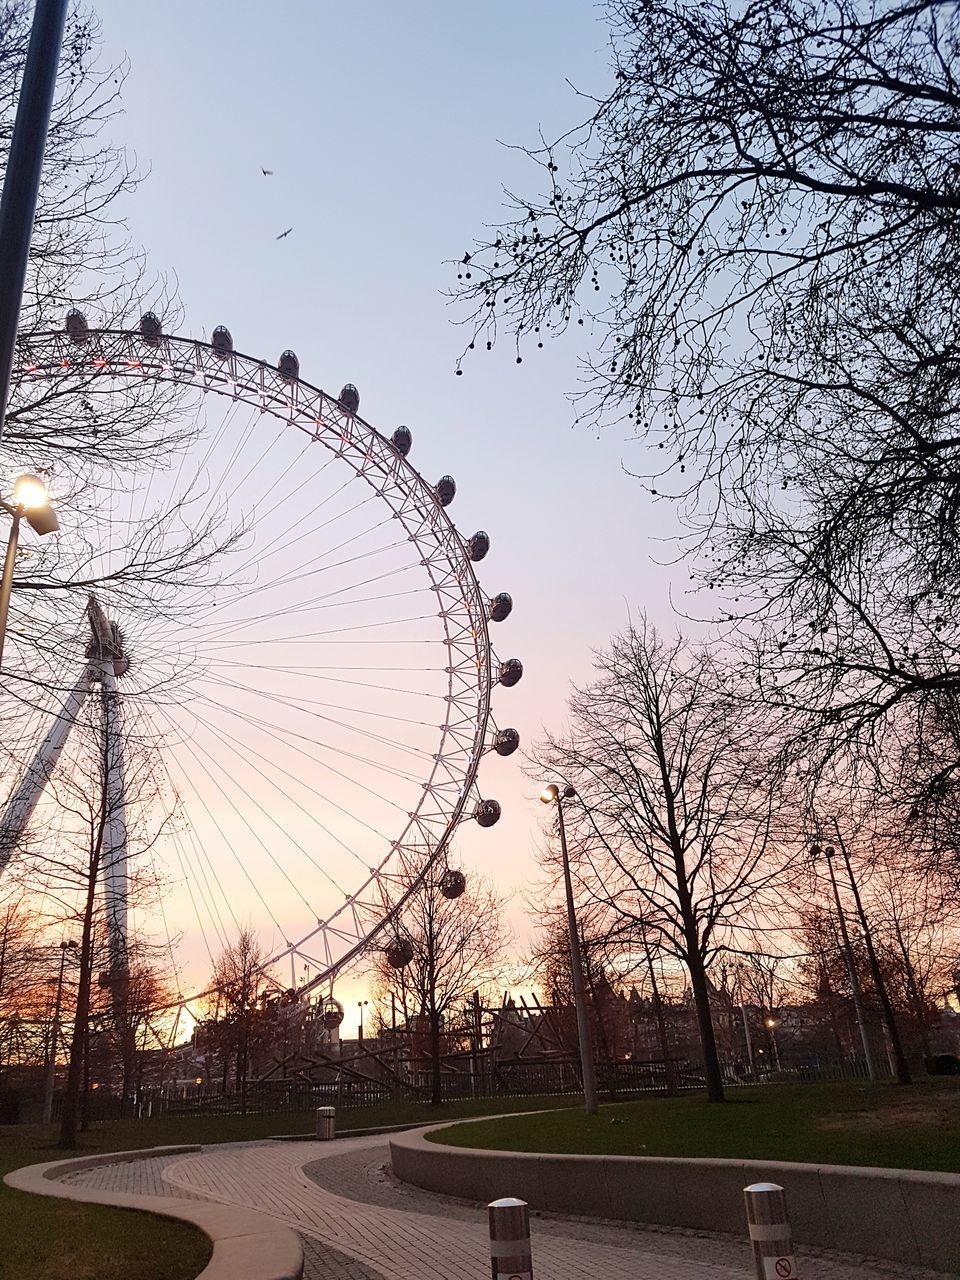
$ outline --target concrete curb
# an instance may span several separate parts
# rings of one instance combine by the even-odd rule
[[[481,1202],[508,1195],[524,1198],[532,1208],[553,1212],[709,1231],[746,1233],[743,1187],[755,1181],[773,1181],[785,1187],[794,1241],[798,1243],[952,1273],[960,1273],[960,1174],[762,1161],[528,1153],[454,1147],[424,1138],[451,1126],[447,1122],[390,1138],[391,1167],[398,1178],[430,1191]]]
[[[79,1202],[92,1203],[152,1213],[157,1216],[185,1221],[201,1229],[213,1242],[212,1258],[196,1280],[301,1280],[303,1271],[303,1250],[296,1232],[262,1213],[211,1202],[96,1190],[59,1181],[67,1174],[98,1166],[197,1152],[202,1148],[192,1144],[95,1155],[28,1166],[8,1173],[3,1182],[17,1190]]]

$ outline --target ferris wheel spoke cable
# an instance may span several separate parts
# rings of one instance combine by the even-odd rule
[[[351,476],[306,513],[298,517],[294,514],[289,524],[282,529],[264,546],[258,546],[245,561],[234,569],[233,574],[235,578],[255,564],[258,569],[268,559],[287,550],[291,544],[303,540],[341,520],[372,501],[376,495],[366,495],[351,507],[337,513],[308,531],[302,528],[303,522],[325,507],[353,484],[357,477]],[[278,580],[274,579],[260,587],[253,588],[244,594],[246,599],[251,595],[275,585]],[[336,459],[331,457],[319,470],[318,474]],[[256,530],[258,523],[254,518],[251,527]],[[295,529],[296,537],[290,537]],[[291,509],[293,504],[288,502]]]
[[[399,688],[393,684],[386,685],[331,676],[315,674],[319,672],[340,671],[410,671],[425,672],[428,668],[390,667],[350,667],[331,665],[306,666],[302,665],[291,665],[283,669],[291,674],[328,683],[338,684],[401,695],[432,699],[439,702],[448,702],[448,695],[426,691]],[[234,659],[218,658],[210,658],[210,664],[213,668],[217,666],[275,672],[277,668],[268,664],[241,662]]]
[[[304,642],[321,643],[321,637],[340,636],[348,636],[355,632],[403,626],[432,619],[436,614],[420,614],[405,617],[299,633],[291,637],[258,637],[252,640],[208,641],[208,647],[215,651],[224,649],[256,645],[274,645]],[[327,643],[342,644],[364,643],[385,644],[393,643],[391,638],[380,640],[368,641],[358,640],[327,641]],[[413,641],[413,643],[434,644],[444,644],[441,640],[432,638]]]
[[[293,582],[340,569],[370,558],[375,555],[381,555],[386,551],[394,550],[405,545],[405,541],[399,541],[343,560],[329,565],[321,565],[314,569],[305,572],[294,578],[277,579],[252,589],[245,593],[245,599],[249,599],[253,595],[262,593],[280,586],[286,586]],[[223,607],[222,604],[211,608]]]
[[[386,841],[386,835],[326,794],[304,784],[308,790],[312,791],[321,800],[335,810],[347,817],[382,841]],[[348,846],[343,846],[362,866],[367,867],[367,862]],[[269,730],[263,730],[266,734],[284,745],[290,745],[283,738]],[[322,761],[317,760],[307,752],[300,752],[317,763],[323,765]],[[372,793],[379,799],[379,793]]]
[[[240,743],[228,738],[227,743],[234,752],[250,763],[249,757],[266,764],[290,780],[299,784],[323,803],[339,809],[331,799],[314,788],[304,784],[302,779],[245,743]],[[326,826],[315,814],[305,808],[285,790],[281,789],[281,793],[348,855],[359,863],[365,870],[369,870],[366,860]],[[381,839],[386,839],[381,833],[377,833]],[[340,809],[344,814],[348,811]]]
[[[188,826],[185,831],[193,845],[197,868],[197,874],[187,871],[189,856],[180,838],[180,834],[175,827],[171,829],[170,836],[176,850],[193,911],[202,935],[205,947],[213,964],[213,954],[208,941],[205,927],[196,903],[193,886],[195,881],[209,919],[223,950],[227,945],[227,934],[206,873],[204,862],[193,838],[192,829]],[[166,778],[177,805],[180,803],[180,794],[170,774],[164,754],[159,751],[157,758]],[[151,725],[153,720],[138,708]],[[234,923],[239,931],[239,927],[234,916]]]
[[[278,860],[256,830],[242,809],[232,800],[227,791],[203,761],[208,760],[223,776],[227,781],[235,786],[239,785],[219,761],[196,742],[188,743],[188,748],[217,790],[243,824],[313,917],[317,916],[316,910]],[[244,792],[244,797],[273,824],[283,831],[274,817],[267,812],[252,795]],[[300,848],[289,833],[285,833],[289,842]],[[285,933],[277,924],[278,928],[287,941]]]
[[[371,708],[364,708],[306,698],[299,694],[295,706],[302,708],[304,706],[318,706],[333,710],[339,710],[357,715],[370,716],[376,718],[430,729],[435,731],[443,727],[434,722],[416,718],[396,715]],[[245,695],[251,692],[251,686],[208,675],[206,678],[211,679],[218,684],[226,684]],[[266,692],[257,687],[256,693],[273,698],[280,698],[281,695]],[[286,674],[287,668],[280,669]]]
[[[209,512],[214,500],[222,490],[228,476],[245,448],[258,424],[258,418],[251,418],[239,441],[231,450],[229,460],[225,469],[220,475],[207,496],[207,503],[200,513],[198,523],[205,519]],[[204,474],[206,462],[195,472],[198,476]]]
[[[311,517],[324,508],[352,485],[356,477],[351,475],[334,490],[298,519],[292,520],[289,526],[279,532],[238,567],[238,574],[254,564],[259,564],[263,555],[269,553],[275,544],[289,538],[291,530],[299,523]],[[293,504],[290,500],[308,484],[313,482],[338,460],[335,456],[328,456],[316,473],[304,480],[286,496],[285,502],[292,508]],[[313,442],[307,441],[307,448]]]
[[[429,588],[417,587],[408,590],[358,597],[348,600],[329,601],[329,596],[340,594],[347,588],[318,597],[295,606],[286,606],[283,613],[284,617],[313,612],[324,612],[359,605],[375,604],[427,594],[433,596]],[[262,614],[234,619],[228,624],[211,622],[197,626],[191,621],[191,634],[203,634],[205,639],[218,639],[231,634],[243,627],[249,627],[256,623],[276,619],[277,613],[273,610]],[[209,633],[208,628],[219,628],[220,632]]]
[[[351,605],[379,603],[383,601],[425,594],[435,598],[435,594],[430,587],[420,586],[402,591],[359,596],[349,600],[337,599],[346,592],[381,583],[408,573],[417,566],[403,565],[370,577],[358,583],[346,585],[310,598],[292,605],[285,605],[284,614],[343,608]],[[208,622],[201,621],[204,615],[199,615],[197,623],[191,620],[191,633],[217,639],[216,632],[221,629],[228,634],[242,626],[249,626],[257,622],[277,618],[276,609],[247,617],[233,618],[226,621],[222,618],[224,606],[210,608],[209,613],[215,616]]]
[[[292,571],[282,576],[271,580],[257,589],[258,593],[289,585],[346,567],[406,546],[406,539],[400,539],[329,564],[322,563],[326,556],[357,541],[361,535],[355,535],[317,558],[321,562],[308,569],[298,566],[296,571]],[[373,528],[386,527],[390,520],[384,520]]]
[[[335,753],[338,759],[343,756],[384,771],[407,782],[416,783],[416,779],[394,767],[384,765],[380,762],[350,752],[342,748],[328,747],[309,736],[271,723],[260,718],[206,698],[200,698],[200,702],[235,717],[247,725],[256,727],[289,746],[288,738]],[[379,791],[338,770],[328,762],[301,750],[303,754],[337,777],[403,814],[408,810],[402,805],[386,797]]]
[[[283,930],[263,896],[245,864],[224,834],[220,824],[211,811],[204,798],[188,774],[184,772],[183,777],[220,837],[225,847],[242,871],[254,893],[267,913],[270,919],[280,934],[284,936]],[[226,801],[229,808],[235,812],[235,806],[212,775],[210,779],[216,789]],[[184,744],[203,770],[208,773],[205,767],[196,755],[190,742]]]
[[[319,742],[311,735],[298,733],[251,714],[235,712],[221,703],[208,698],[201,698],[202,704],[237,717],[249,726],[257,728],[269,733],[280,741],[292,738],[309,744],[316,749],[328,752],[338,760],[348,759],[374,768],[381,776],[386,775],[414,785],[419,785],[416,777],[398,767],[351,751],[342,745]],[[399,752],[405,748],[399,741],[365,733],[364,737],[374,739],[380,745],[391,747]],[[416,756],[419,761],[433,761],[433,754],[420,750],[408,749],[403,753]],[[350,730],[351,726],[320,716],[327,723]],[[315,756],[309,756],[324,768],[333,769]],[[385,803],[389,803],[378,790],[374,792]],[[407,812],[402,805],[393,805],[401,812]],[[206,728],[212,727],[208,718],[204,723]]]
[[[423,759],[432,759],[432,753],[396,738],[389,738],[343,720],[307,709],[306,703],[310,701],[299,697],[295,700],[258,687],[252,688],[229,681],[208,676],[206,680],[219,686],[229,688],[247,695],[252,694],[275,704],[279,704],[361,736]],[[427,722],[406,720],[405,723],[419,724],[432,728]],[[398,717],[380,717],[394,720]],[[379,714],[374,711],[368,714]]]
[[[208,725],[216,737],[246,764],[250,764],[250,756],[268,765],[284,776],[298,782],[316,798],[325,803],[329,803],[327,797],[310,787],[306,787],[299,778],[284,769],[271,759],[257,752],[246,744],[240,744],[233,739]],[[342,896],[347,897],[347,892],[325,867],[320,863],[279,824],[274,817],[265,811],[261,810],[268,819],[304,856]],[[282,795],[339,846],[365,866],[363,860],[351,850],[349,846],[326,827],[315,814],[303,807],[289,792],[279,785],[275,784]]]

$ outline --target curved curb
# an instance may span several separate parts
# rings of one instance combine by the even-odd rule
[[[92,1167],[199,1152],[200,1145],[160,1147],[95,1155],[28,1166],[8,1173],[3,1182],[17,1190],[69,1200],[135,1210],[191,1223],[205,1233],[213,1243],[212,1258],[196,1280],[301,1280],[303,1271],[303,1249],[295,1231],[256,1211],[211,1202],[90,1189],[58,1181],[68,1174]]]
[[[512,1194],[526,1200],[532,1208],[553,1212],[715,1232],[747,1233],[742,1188],[755,1181],[775,1181],[786,1189],[794,1240],[798,1243],[957,1274],[960,1270],[960,1174],[749,1160],[534,1153],[457,1147],[426,1139],[425,1135],[452,1127],[446,1123],[390,1137],[392,1169],[398,1178],[429,1191],[481,1202]]]

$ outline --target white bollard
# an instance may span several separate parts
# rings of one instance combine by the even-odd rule
[[[503,1198],[488,1204],[492,1280],[532,1280],[532,1261],[529,1230],[529,1216],[527,1202],[514,1198]]]
[[[796,1280],[798,1274],[786,1209],[785,1193],[781,1186],[771,1183],[756,1183],[744,1189],[749,1234],[753,1250],[757,1280]]]
[[[330,1105],[316,1108],[316,1136],[318,1140],[329,1140],[335,1138],[335,1108]]]

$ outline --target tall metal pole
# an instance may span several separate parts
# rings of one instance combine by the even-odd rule
[[[832,852],[825,851],[825,855],[832,887],[841,935],[846,967],[850,984],[855,1013],[868,1072],[869,1079],[874,1083],[877,1078],[876,1067],[865,1024],[862,1000],[862,994],[855,965],[845,917],[833,868]]]
[[[586,1005],[579,935],[576,918],[561,796],[559,789],[556,798],[562,857],[571,966],[578,1033],[585,1112],[589,1115],[596,1114],[598,1109],[597,1090],[590,1029]]]
[[[863,933],[868,960],[881,1009],[882,1017],[888,1040],[895,1076],[899,1084],[912,1084],[911,1076],[902,1045],[887,987],[882,972],[848,850],[840,834],[839,825],[835,823],[839,843],[846,867],[857,913]]]
[[[11,528],[7,544],[0,586],[0,667],[2,667],[3,652],[6,633],[14,569],[18,545],[20,524],[23,512],[22,506],[17,506],[13,511]],[[0,414],[0,432],[2,432],[2,414]],[[2,307],[2,298],[0,298],[0,307]]]
[[[37,0],[0,204],[0,440],[3,432],[30,246],[38,198],[43,161],[56,82],[67,9],[67,0]]]

